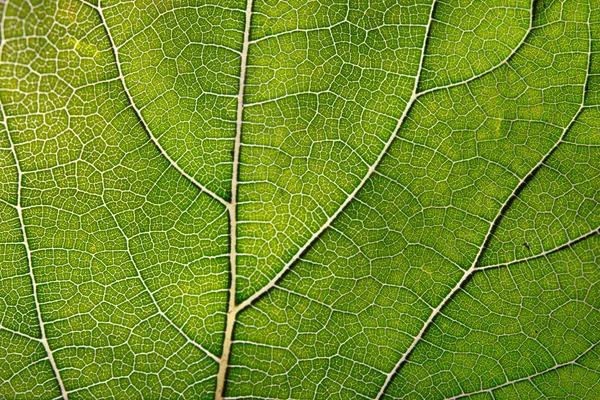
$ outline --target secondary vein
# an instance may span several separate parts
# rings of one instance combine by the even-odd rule
[[[493,264],[476,267],[478,271],[480,271],[513,265],[519,263],[531,261],[543,257],[545,257],[551,254],[566,248],[568,248],[596,234],[600,234],[600,227],[596,227],[596,228],[570,240],[560,245],[555,247],[530,256],[502,263]]]
[[[441,86],[437,86],[418,92],[418,97],[431,93],[446,89],[450,89],[459,86],[467,84],[493,72],[508,63],[519,50],[525,45],[526,41],[534,29],[534,0],[531,0],[530,15],[529,25],[521,40],[502,61],[492,67],[469,78],[456,82],[451,83]]]
[[[114,216],[109,212],[117,228],[123,236],[126,243],[127,254],[134,267],[141,282],[146,292],[148,293],[153,304],[157,308],[157,313],[163,317],[174,329],[184,337],[187,342],[193,345],[205,353],[209,357],[218,363],[220,359],[191,338],[181,329],[163,312],[153,294],[144,280],[131,254],[130,249],[129,239],[125,234]],[[162,149],[155,138],[150,133],[147,129],[140,114],[135,105],[131,96],[128,91],[121,69],[117,51],[115,46],[103,13],[101,8],[85,3],[96,10],[99,15],[109,41],[112,47],[117,66],[119,77],[130,104],[136,113],[140,121],[143,125],[149,136],[163,154],[176,169],[194,183],[202,190],[212,193],[198,183],[191,177],[186,175],[168,156]],[[217,195],[213,195],[217,200],[221,199]],[[108,208],[105,202],[104,206]]]
[[[493,235],[494,229],[510,205],[514,197],[518,195],[527,184],[529,180],[544,164],[562,142],[567,133],[576,121],[579,116],[584,109],[586,89],[588,78],[590,74],[591,56],[591,36],[589,42],[587,73],[582,95],[581,103],[578,110],[570,121],[566,126],[556,142],[537,163],[520,181],[499,209],[496,215],[489,224],[489,227],[476,256],[471,266],[464,273],[461,278],[452,289],[440,303],[432,312],[421,329],[395,366],[387,376],[384,384],[375,399],[380,399],[391,382],[392,379],[406,361],[416,346],[420,341],[437,316],[441,313],[441,311],[474,273],[479,270],[477,266],[489,241]],[[590,23],[588,15],[588,29]]]
[[[46,334],[45,325],[42,317],[39,299],[37,291],[37,283],[33,269],[31,250],[25,226],[22,210],[22,196],[21,194],[23,174],[19,163],[16,151],[5,117],[3,105],[0,98],[0,118],[5,126],[7,136],[11,152],[17,172],[17,201],[15,207],[17,212],[27,259],[28,267],[28,271],[32,285],[32,290],[40,332],[40,338],[39,340],[42,344],[56,380],[59,388],[61,398],[68,400],[68,395],[59,370],[56,364],[52,350],[49,345]],[[6,4],[0,17],[0,62],[5,42],[6,42],[3,28],[7,8]],[[29,335],[22,335],[27,337]]]
[[[422,71],[425,49],[431,23],[431,19],[435,3],[434,1],[431,8],[431,12],[429,22],[425,29],[425,38],[423,42],[421,56],[417,71],[411,96],[404,109],[404,110],[390,136],[374,163],[370,167],[360,182],[339,207],[315,233],[305,243],[294,255],[286,265],[264,286],[240,304],[237,308],[238,313],[249,306],[257,299],[274,287],[277,283],[286,273],[299,259],[304,252],[319,238],[324,231],[330,227],[340,214],[344,211],[348,204],[356,198],[356,196],[379,166],[395,139],[399,130],[404,122],[413,105],[420,95],[417,93],[420,76]]]
[[[169,163],[175,169],[196,187],[203,191],[226,207],[230,207],[230,203],[223,198],[206,187],[180,167],[175,160],[171,158],[155,136],[152,133],[146,123],[139,109],[136,105],[126,83],[124,75],[122,71],[119,53],[111,34],[103,12],[101,7],[93,5],[83,0],[84,4],[96,10],[100,17],[102,25],[105,31],[115,58],[115,62],[120,80],[124,91],[129,102],[144,130],[161,154]]]
[[[478,394],[487,393],[492,394],[493,391],[500,389],[504,387],[516,384],[520,382],[527,381],[531,381],[535,378],[542,375],[552,372],[564,367],[573,365],[577,365],[578,361],[596,347],[600,342],[594,343],[578,356],[570,361],[558,364],[546,369],[525,377],[512,380],[508,380],[504,383],[493,387],[484,389],[462,394],[457,396],[452,397],[448,400],[455,400],[468,397],[474,396]]]
[[[23,244],[25,248],[28,267],[28,271],[32,285],[32,289],[38,323],[40,328],[40,340],[52,369],[60,391],[61,398],[68,400],[68,395],[55,360],[52,350],[48,342],[45,326],[42,316],[37,288],[38,284],[33,269],[31,249],[29,244],[29,240],[27,234],[22,209],[22,194],[21,196],[23,174],[19,164],[15,147],[6,122],[4,116],[5,116],[2,103],[0,101],[0,117],[5,125],[10,148],[14,161],[17,172],[17,202],[15,208],[17,212],[23,240]]]

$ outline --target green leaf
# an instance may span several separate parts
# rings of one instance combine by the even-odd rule
[[[7,0],[0,2],[0,398],[459,398],[600,398],[600,3],[592,0],[443,0],[289,0],[285,1],[194,0]]]

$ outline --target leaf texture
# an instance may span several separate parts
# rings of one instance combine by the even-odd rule
[[[600,5],[594,0],[495,0],[487,3],[461,0],[159,1],[4,0],[0,6],[0,398],[432,398],[599,398],[600,392]]]

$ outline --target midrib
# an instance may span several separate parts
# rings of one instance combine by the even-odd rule
[[[236,133],[234,141],[233,163],[232,169],[231,201],[227,208],[229,213],[230,229],[230,281],[228,309],[226,319],[226,326],[221,357],[217,379],[217,385],[215,395],[215,399],[222,399],[225,391],[225,384],[233,336],[234,327],[237,315],[236,300],[237,258],[237,205],[239,165],[243,119],[244,98],[248,53],[250,34],[253,0],[247,0],[245,15],[245,23],[241,59],[239,92],[237,98]]]

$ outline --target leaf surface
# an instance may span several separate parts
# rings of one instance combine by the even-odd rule
[[[600,6],[593,1],[380,1],[148,1],[12,0],[0,3],[0,397],[13,398],[539,398],[600,397],[600,237]]]

